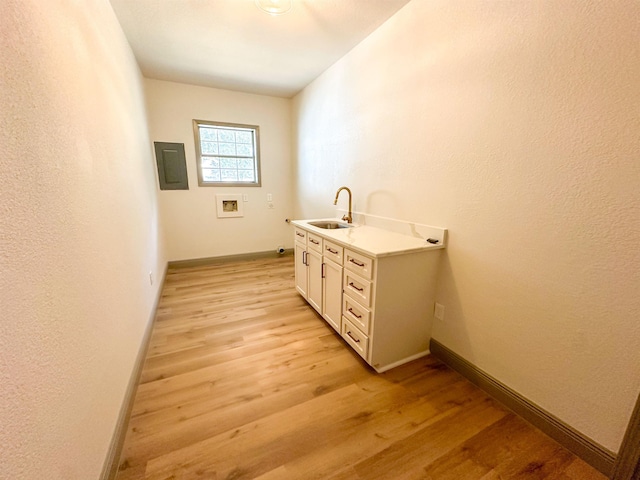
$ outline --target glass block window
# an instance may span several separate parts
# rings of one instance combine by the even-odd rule
[[[259,135],[259,127],[255,126],[193,120],[197,157],[199,186],[260,186]]]

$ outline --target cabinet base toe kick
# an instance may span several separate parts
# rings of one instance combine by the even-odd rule
[[[425,350],[409,357],[404,358],[393,363],[388,364],[384,365],[371,365],[377,373],[383,373],[394,368],[405,364],[423,357],[430,354],[430,350]]]

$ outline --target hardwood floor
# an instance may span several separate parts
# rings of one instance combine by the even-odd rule
[[[164,287],[121,458],[117,480],[152,480],[329,479],[333,480],[414,479],[434,480],[505,479],[601,480],[605,477],[505,408],[437,360],[429,356],[379,375],[369,368],[309,306],[294,289],[292,256],[169,270]]]

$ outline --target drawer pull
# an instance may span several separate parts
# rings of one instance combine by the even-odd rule
[[[365,265],[363,262],[362,264],[358,262],[352,258],[350,258],[349,261],[359,267],[364,267]]]
[[[309,239],[310,242],[316,245],[319,245],[319,242],[313,239]]]
[[[359,319],[362,318],[362,317],[363,316],[359,315],[352,310],[352,308],[348,308],[348,312],[352,314],[355,317]]]
[[[359,343],[360,343],[360,340],[356,338],[352,335],[350,331],[347,331],[347,334],[354,342]]]
[[[336,250],[331,249],[333,248],[327,247],[326,250],[327,250],[331,253],[334,254],[338,254],[338,251]]]
[[[308,252],[304,251],[302,253],[302,263],[306,266],[308,266],[307,259],[307,253]]]
[[[296,231],[296,235],[300,237],[304,238],[305,235],[301,233],[297,232]]]
[[[362,292],[365,290],[362,288],[360,288],[353,284],[355,283],[351,282],[350,281],[349,286],[360,292]]]

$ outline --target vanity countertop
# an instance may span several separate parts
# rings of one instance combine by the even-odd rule
[[[429,243],[422,236],[412,236],[394,232],[366,225],[354,224],[349,228],[329,229],[320,228],[309,224],[313,222],[336,222],[344,224],[344,221],[333,219],[312,219],[310,220],[292,220],[292,224],[305,230],[319,235],[342,244],[347,247],[373,257],[380,257],[425,251],[442,249],[446,247],[441,241],[436,244]]]

